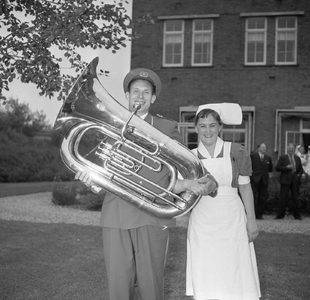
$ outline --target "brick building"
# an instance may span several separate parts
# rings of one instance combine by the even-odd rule
[[[186,143],[191,148],[196,145],[197,139],[192,122],[197,106],[209,102],[236,102],[241,105],[243,112],[243,122],[241,126],[224,126],[223,134],[225,139],[243,143],[249,151],[254,151],[259,143],[266,143],[268,152],[274,160],[286,151],[287,142],[310,145],[310,0],[304,0],[155,0],[133,0],[133,20],[150,14],[152,21],[147,23],[140,22],[133,31],[140,36],[132,42],[131,68],[143,67],[150,68],[157,72],[163,83],[162,93],[152,108],[152,112],[177,120]]]

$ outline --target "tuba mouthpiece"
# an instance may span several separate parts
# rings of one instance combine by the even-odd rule
[[[135,112],[139,110],[141,108],[141,104],[139,103],[135,103],[133,107],[134,107],[135,111]]]

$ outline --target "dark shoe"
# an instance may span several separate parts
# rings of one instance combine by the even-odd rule
[[[283,219],[284,217],[277,216],[273,219]]]
[[[294,218],[297,220],[302,220],[304,219],[300,216]]]

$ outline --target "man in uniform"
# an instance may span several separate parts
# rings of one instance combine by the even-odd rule
[[[165,219],[156,217],[142,211],[113,194],[107,192],[103,202],[100,223],[103,228],[103,244],[104,258],[107,272],[110,300],[133,300],[136,282],[138,288],[138,292],[141,300],[164,300],[164,273],[169,240],[169,228],[176,225],[175,219]],[[136,114],[143,119],[168,136],[181,142],[181,137],[178,131],[176,122],[157,116],[153,116],[149,113],[149,109],[161,92],[161,81],[157,74],[149,69],[140,68],[130,71],[125,77],[123,83],[124,92],[129,104],[129,110],[134,112],[136,104],[140,106]],[[175,194],[188,190],[198,194],[211,194],[216,188],[216,182],[205,178],[200,180],[177,180],[174,190]],[[138,174],[161,186],[166,186],[169,179],[169,171],[165,166],[160,173],[151,175],[146,168],[142,167]],[[76,173],[76,179],[80,179],[85,185],[91,185],[91,180],[86,172]]]

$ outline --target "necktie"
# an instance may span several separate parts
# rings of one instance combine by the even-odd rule
[[[294,173],[296,171],[295,162],[293,155],[288,156],[290,157],[290,162],[292,166],[292,173]]]

